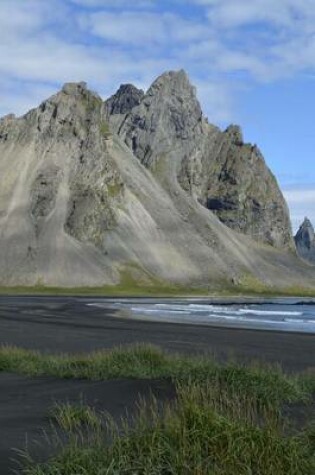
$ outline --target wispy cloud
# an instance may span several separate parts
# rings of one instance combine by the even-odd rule
[[[12,112],[20,114],[35,106],[59,88],[63,82],[84,80],[105,97],[112,93],[121,82],[132,82],[139,87],[146,89],[155,77],[165,70],[186,68],[197,87],[198,96],[211,122],[222,124],[233,121],[238,101],[244,87],[265,82],[279,81],[283,78],[293,78],[300,74],[312,76],[315,70],[315,0],[139,0],[132,2],[125,0],[56,0],[49,2],[38,0],[1,0],[0,19],[0,115]],[[301,187],[294,184],[283,189],[291,210],[293,225],[296,229],[306,214],[315,223],[315,185]],[[297,174],[288,181],[297,182]],[[306,181],[308,177],[303,175],[301,182]]]
[[[289,206],[291,214],[291,218],[294,231],[296,231],[302,222],[304,217],[308,217],[312,222],[315,226],[315,184],[311,184],[309,185],[292,185],[284,188],[283,192]]]
[[[141,0],[134,2],[123,0],[55,0],[49,3],[38,0],[1,0],[0,19],[0,85],[11,81],[11,87],[2,88],[0,95],[0,115],[16,109],[17,97],[25,108],[32,98],[35,106],[44,91],[52,89],[66,81],[86,80],[94,88],[105,95],[111,93],[118,83],[128,81],[147,88],[154,77],[166,69],[176,69],[184,67],[198,86],[204,109],[213,121],[227,121],[233,118],[233,97],[237,96],[237,75],[241,73],[247,81],[270,81],[302,72],[309,73],[315,69],[315,0],[250,0]],[[25,84],[20,88],[14,89],[17,84]]]
[[[138,0],[134,2],[130,2],[130,0],[69,0],[74,4],[90,8],[96,8],[94,7],[103,8],[114,8],[118,9],[124,7],[128,7],[126,8],[137,10],[135,9],[149,8],[157,4],[159,0]]]
[[[106,40],[125,45],[136,45],[141,46],[144,50],[153,44],[171,47],[176,45],[176,41],[182,43],[196,41],[208,34],[208,26],[185,19],[178,15],[167,13],[143,11],[141,13],[133,11],[113,12],[102,12],[90,13],[83,16],[81,24],[92,33]]]
[[[210,20],[225,26],[240,27],[254,23],[270,23],[276,26],[283,26],[295,29],[301,24],[310,24],[312,20],[315,16],[313,0],[281,0],[276,2],[273,0],[242,0],[195,0],[195,3],[201,5],[208,7],[208,16]]]

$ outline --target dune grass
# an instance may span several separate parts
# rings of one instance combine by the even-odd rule
[[[190,380],[177,382],[177,401],[160,404],[153,398],[149,401],[142,401],[132,422],[125,420],[118,426],[105,414],[99,414],[89,407],[79,409],[70,405],[59,406],[55,419],[61,429],[67,433],[68,445],[60,444],[59,453],[44,464],[35,464],[30,461],[23,471],[27,475],[112,475],[123,474],[152,475],[177,474],[198,475],[311,475],[315,469],[315,430],[311,426],[302,431],[294,430],[284,418],[278,408],[270,406],[267,401],[261,402],[254,392],[250,394],[243,394],[243,388],[223,383],[219,379],[214,382]]]
[[[63,378],[83,378],[89,380],[104,380],[112,378],[169,378],[176,386],[176,399],[163,404],[153,398],[141,402],[133,421],[127,420],[118,425],[111,420],[109,416],[84,405],[59,404],[51,409],[50,418],[67,436],[60,438],[57,454],[45,463],[39,465],[29,460],[24,469],[25,475],[114,475],[118,474],[161,475],[168,474],[201,475],[311,475],[315,469],[315,426],[300,428],[292,417],[287,419],[284,409],[292,404],[305,405],[313,404],[315,392],[315,373],[311,371],[304,374],[285,374],[279,366],[246,365],[231,361],[221,364],[208,355],[194,357],[169,354],[152,345],[138,345],[131,347],[123,347],[81,355],[52,355],[10,347],[0,347],[0,371],[13,372],[33,376],[45,375]]]
[[[57,452],[45,464],[37,464],[29,459],[23,470],[25,475],[114,475],[118,474],[161,475],[167,474],[202,475],[310,475],[315,473],[315,426],[301,428],[285,416],[285,408],[293,404],[306,405],[314,404],[315,386],[315,373],[311,371],[301,374],[286,374],[277,366],[267,366],[259,364],[246,365],[231,361],[220,363],[210,356],[186,356],[169,354],[152,345],[138,345],[94,352],[86,355],[52,355],[10,347],[0,347],[0,371],[13,372],[33,376],[45,375],[63,378],[82,378],[90,380],[103,380],[113,378],[170,378],[176,385],[176,399],[163,404],[153,398],[141,402],[133,421],[127,420],[118,425],[106,414],[98,413],[91,407],[66,403],[54,406],[49,415],[52,420],[67,436],[60,438]]]
[[[258,364],[245,365],[231,360],[224,364],[217,362],[214,357],[208,355],[198,356],[188,356],[168,353],[153,345],[139,344],[137,345],[121,347],[84,354],[73,355],[61,354],[44,354],[37,351],[27,350],[16,347],[0,346],[0,372],[11,372],[31,376],[50,376],[60,378],[68,378],[92,380],[104,380],[122,378],[141,378],[145,379],[160,378],[171,378],[178,381],[197,381],[220,382],[248,394],[253,394],[266,404],[274,405],[282,401],[292,402],[309,398],[315,388],[315,374],[310,371],[302,375],[286,375],[279,366],[264,365]]]
[[[91,428],[94,430],[100,427],[101,423],[100,419],[93,409],[91,407],[85,406],[82,402],[79,404],[72,404],[68,403],[62,404],[55,404],[51,411],[49,415],[51,419],[55,422],[64,430],[68,432],[72,432],[80,428],[85,427]]]

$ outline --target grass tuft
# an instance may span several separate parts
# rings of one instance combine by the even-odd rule
[[[50,413],[50,418],[58,424],[64,431],[68,432],[72,432],[82,428],[99,429],[101,425],[100,419],[96,413],[91,407],[80,404],[75,404],[66,403],[64,404],[56,404],[53,408]]]
[[[203,475],[309,475],[315,472],[315,424],[302,428],[287,408],[296,403],[300,406],[314,403],[315,387],[315,373],[311,370],[301,375],[286,375],[279,366],[244,365],[233,362],[222,364],[207,356],[192,357],[168,354],[157,347],[149,345],[136,346],[100,351],[85,355],[52,355],[11,347],[0,347],[0,371],[15,372],[32,376],[43,375],[65,378],[82,378],[90,380],[103,380],[113,378],[170,378],[176,385],[176,400],[162,404],[154,399],[140,403],[138,412],[132,421],[126,419],[118,426],[107,416],[83,404],[73,405],[68,403],[55,406],[50,415],[53,420],[65,434],[59,445],[61,451],[44,464],[32,463],[23,469],[25,475],[114,475],[118,474],[157,475],[172,474]]]
[[[89,380],[103,380],[119,378],[170,378],[182,381],[200,382],[205,381],[218,385],[222,388],[231,388],[238,394],[255,395],[263,404],[278,405],[284,401],[291,402],[310,399],[315,387],[315,375],[310,371],[304,375],[294,376],[288,376],[277,366],[244,365],[234,362],[220,364],[208,356],[190,356],[169,354],[157,347],[152,345],[139,344],[134,346],[129,346],[97,351],[89,354],[73,355],[62,354],[58,355],[43,354],[39,352],[8,346],[0,346],[0,371],[12,372],[32,376],[46,375],[61,378],[77,378]]]
[[[119,427],[111,421],[104,425],[102,415],[98,415],[101,429],[83,437],[74,425],[64,425],[64,415],[61,420],[63,428],[68,432],[70,442],[60,453],[45,464],[35,465],[25,469],[24,473],[28,475],[96,475],[136,474],[143,475],[149,474],[234,475],[310,475],[315,470],[314,447],[314,428],[289,436],[285,435],[285,427],[280,418],[275,425],[274,413],[266,411],[263,416],[256,403],[255,397],[247,398],[228,390],[222,393],[219,385],[191,382],[185,383],[179,382],[177,388],[177,399],[175,403],[167,403],[160,407],[155,399],[141,404],[131,426],[127,420]],[[67,406],[66,411],[72,416],[72,408]]]

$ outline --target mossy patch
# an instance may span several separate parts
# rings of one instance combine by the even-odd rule
[[[123,187],[123,185],[122,183],[114,182],[113,183],[109,183],[107,186],[107,191],[110,198],[114,198],[120,195],[122,191]]]
[[[110,138],[112,134],[110,128],[109,123],[105,121],[102,121],[100,125],[100,132],[102,136],[106,139],[108,139]]]

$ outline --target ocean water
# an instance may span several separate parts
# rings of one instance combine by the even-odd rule
[[[106,299],[88,303],[88,305],[119,310],[118,315],[129,318],[154,321],[230,327],[284,331],[315,333],[315,300],[295,299],[276,299],[268,301],[239,300],[235,303],[228,301],[219,301],[200,299],[155,299]]]

